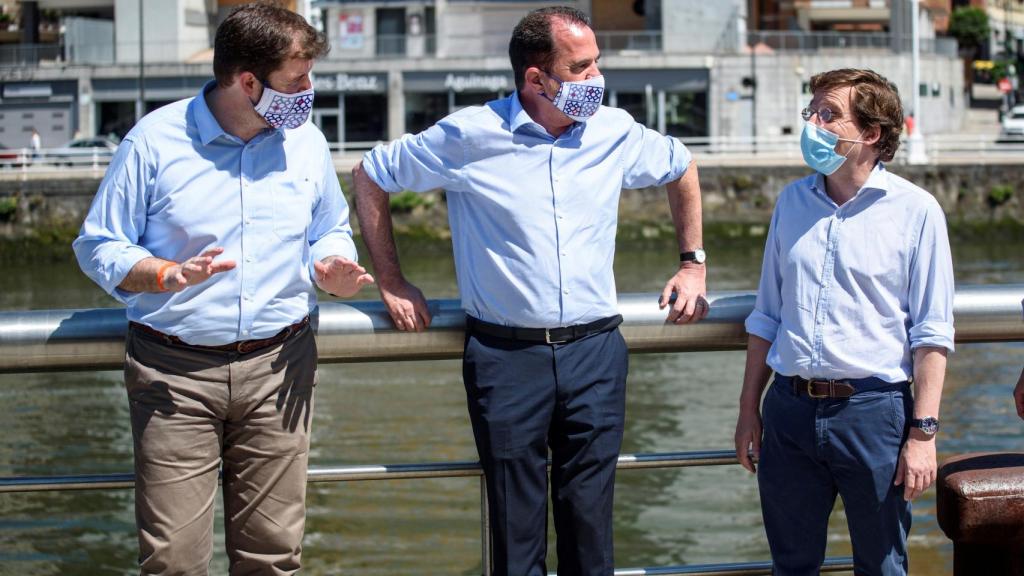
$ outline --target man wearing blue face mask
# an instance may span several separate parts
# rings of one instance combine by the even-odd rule
[[[225,535],[230,574],[292,574],[299,570],[305,511],[304,502],[317,356],[309,315],[317,303],[314,286],[347,297],[372,280],[358,264],[344,199],[324,136],[308,120],[313,96],[310,75],[314,59],[327,53],[326,39],[294,12],[264,4],[239,7],[217,29],[213,62],[215,78],[194,98],[171,104],[144,117],[119,145],[74,246],[82,270],[126,307],[129,321],[125,374],[134,442],[136,514],[141,574],[206,574],[212,555],[214,503],[222,471]]]
[[[696,322],[707,313],[699,186],[696,168],[683,144],[638,125],[626,112],[600,106],[604,91],[595,36],[585,15],[573,8],[545,8],[530,13],[517,24],[508,49],[518,91],[506,98],[459,111],[425,131],[373,149],[354,172],[359,220],[374,264],[383,301],[399,330],[424,330],[431,320],[423,294],[403,277],[397,262],[386,193],[446,189],[458,279],[467,325],[463,372],[471,423],[486,481],[492,531],[494,575],[546,575],[547,457],[550,450],[552,464],[550,484],[560,575],[609,575],[613,571],[611,518],[615,468],[623,433],[627,350],[617,327],[620,322],[612,266],[619,194],[622,189],[666,185],[681,253],[679,267],[663,289],[662,302],[669,322]]]
[[[895,156],[903,123],[902,107],[894,85],[872,71],[844,69],[818,74],[811,79],[812,101],[802,114],[806,124],[800,141],[804,159],[816,173],[787,186],[779,196],[769,231],[756,305],[746,322],[749,340],[735,439],[736,455],[744,467],[755,473],[754,456],[774,575],[818,575],[824,557],[828,519],[838,494],[844,501],[857,575],[905,575],[909,569],[906,543],[911,521],[911,502],[934,482],[936,474],[935,440],[947,353],[953,350],[953,270],[943,211],[931,194],[886,170],[884,163]],[[773,370],[776,376],[762,403],[762,393]]]

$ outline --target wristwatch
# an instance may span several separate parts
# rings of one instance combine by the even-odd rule
[[[698,248],[692,251],[684,252],[680,252],[680,262],[693,262],[697,264],[704,264],[706,260],[706,253],[702,248]]]
[[[912,419],[910,422],[910,426],[921,430],[926,435],[930,437],[935,435],[939,428],[939,422],[937,418],[931,417],[930,416],[919,419]]]

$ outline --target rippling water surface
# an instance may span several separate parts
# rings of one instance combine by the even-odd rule
[[[308,574],[437,575],[480,574],[479,480],[473,478],[320,484],[310,485],[304,563]],[[323,365],[315,410],[311,466],[476,460],[457,361]],[[769,556],[761,525],[754,479],[737,466],[700,468],[619,472],[616,499],[616,565],[624,567],[767,560]],[[116,371],[52,374],[0,375],[0,477],[131,471],[131,437],[121,375]],[[138,573],[131,490],[0,494],[0,574],[123,575]],[[624,452],[645,452],[730,449],[744,361],[741,352],[635,355],[631,360]],[[940,457],[969,451],[1020,450],[1024,424],[1015,415],[1010,394],[1024,361],[1024,344],[962,345],[950,361],[943,404]],[[0,310],[114,306],[114,302],[89,283],[71,263],[5,267],[0,279]],[[958,245],[955,250],[957,281],[962,284],[1024,283],[1024,245]],[[620,292],[657,292],[674,268],[675,251],[670,243],[620,246],[615,270]],[[952,549],[935,520],[934,489],[915,503],[911,547],[912,575],[951,574]],[[401,245],[406,273],[430,298],[455,297],[454,272],[447,246],[408,241]],[[724,239],[710,245],[709,289],[755,289],[762,247]],[[851,551],[840,506],[832,518],[829,555],[847,555]],[[219,535],[212,574],[227,573]],[[364,291],[360,298],[376,298],[375,291]]]

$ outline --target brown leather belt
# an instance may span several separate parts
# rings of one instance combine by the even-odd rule
[[[309,324],[309,315],[301,320],[285,328],[273,336],[264,339],[244,340],[222,345],[196,345],[185,342],[178,337],[164,333],[146,325],[133,321],[129,323],[130,327],[162,339],[165,343],[194,349],[215,351],[234,352],[246,354],[266,348],[284,342]]]
[[[813,379],[809,380],[799,377],[792,377],[793,390],[798,394],[805,394],[813,398],[848,398],[856,392],[856,388],[847,381],[839,380],[825,380]]]
[[[778,375],[777,377],[784,385],[787,378],[795,394],[804,394],[812,398],[820,399],[835,398],[846,399],[857,393],[870,390],[895,389],[905,386],[907,382],[890,383],[875,377],[855,379],[807,379],[797,376],[790,376]]]

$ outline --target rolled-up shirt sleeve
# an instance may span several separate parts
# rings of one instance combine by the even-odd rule
[[[623,169],[622,188],[633,189],[664,185],[681,177],[687,169],[692,159],[690,151],[676,138],[664,135],[635,122],[628,135],[630,145],[623,147],[627,152],[622,159]]]
[[[775,342],[781,321],[782,292],[782,278],[780,270],[780,245],[777,234],[778,219],[780,210],[777,205],[770,224],[764,252],[761,275],[754,309],[745,321],[745,327],[747,332],[770,342]]]
[[[109,294],[122,303],[129,304],[138,294],[121,290],[117,287],[139,261],[153,255],[137,243],[144,233],[147,221],[148,195],[152,172],[141,144],[133,139],[126,139],[119,146],[101,183],[73,246],[78,263],[83,272]]]
[[[358,256],[352,236],[352,231],[349,219],[349,208],[338,179],[329,150],[325,146],[322,176],[317,188],[318,196],[314,205],[312,217],[307,237],[311,247],[311,256],[309,266],[311,277],[315,277],[314,262],[320,261],[329,256],[340,256],[357,262]]]
[[[363,168],[369,177],[387,193],[396,193],[404,191],[424,192],[441,188],[448,190],[460,190],[463,177],[461,169],[465,161],[464,138],[455,119],[448,117],[416,135],[407,134],[388,144],[380,144],[365,154],[362,162]]]
[[[921,219],[918,240],[911,260],[908,297],[910,323],[909,337],[911,349],[922,347],[940,347],[954,351],[953,301],[955,289],[951,253],[944,214],[936,202],[930,202]]]

